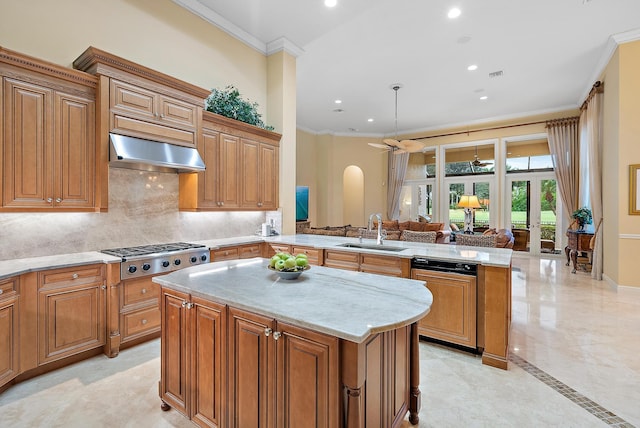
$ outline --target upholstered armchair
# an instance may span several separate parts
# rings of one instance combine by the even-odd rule
[[[460,234],[456,234],[456,244],[459,245],[469,246],[484,247],[496,247],[497,243],[497,235],[480,235]]]

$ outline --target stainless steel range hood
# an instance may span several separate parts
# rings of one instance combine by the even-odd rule
[[[181,173],[179,172],[200,172],[205,170],[205,165],[197,150],[193,148],[174,145],[166,143],[147,140],[110,133],[110,166],[149,171]]]

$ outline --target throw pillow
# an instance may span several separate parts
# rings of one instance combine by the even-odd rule
[[[437,233],[433,231],[427,232],[420,232],[407,230],[403,230],[401,237],[401,241],[402,240],[410,242],[435,243],[436,241]]]

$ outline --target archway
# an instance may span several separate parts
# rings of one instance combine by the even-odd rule
[[[343,224],[361,225],[365,217],[364,208],[364,175],[362,169],[354,165],[347,166],[343,173]]]

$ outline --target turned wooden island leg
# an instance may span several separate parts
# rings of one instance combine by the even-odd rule
[[[366,357],[364,345],[342,340],[341,343],[341,378],[345,396],[344,409],[343,407],[345,428],[365,428],[365,420],[364,411],[365,407],[363,390],[366,378],[366,374],[365,370],[366,364]]]
[[[417,322],[411,325],[410,360],[410,394],[409,411],[410,413],[409,420],[412,425],[417,425],[419,421],[419,412],[421,408],[421,392],[419,388],[420,380],[420,367],[419,344],[418,327]]]

